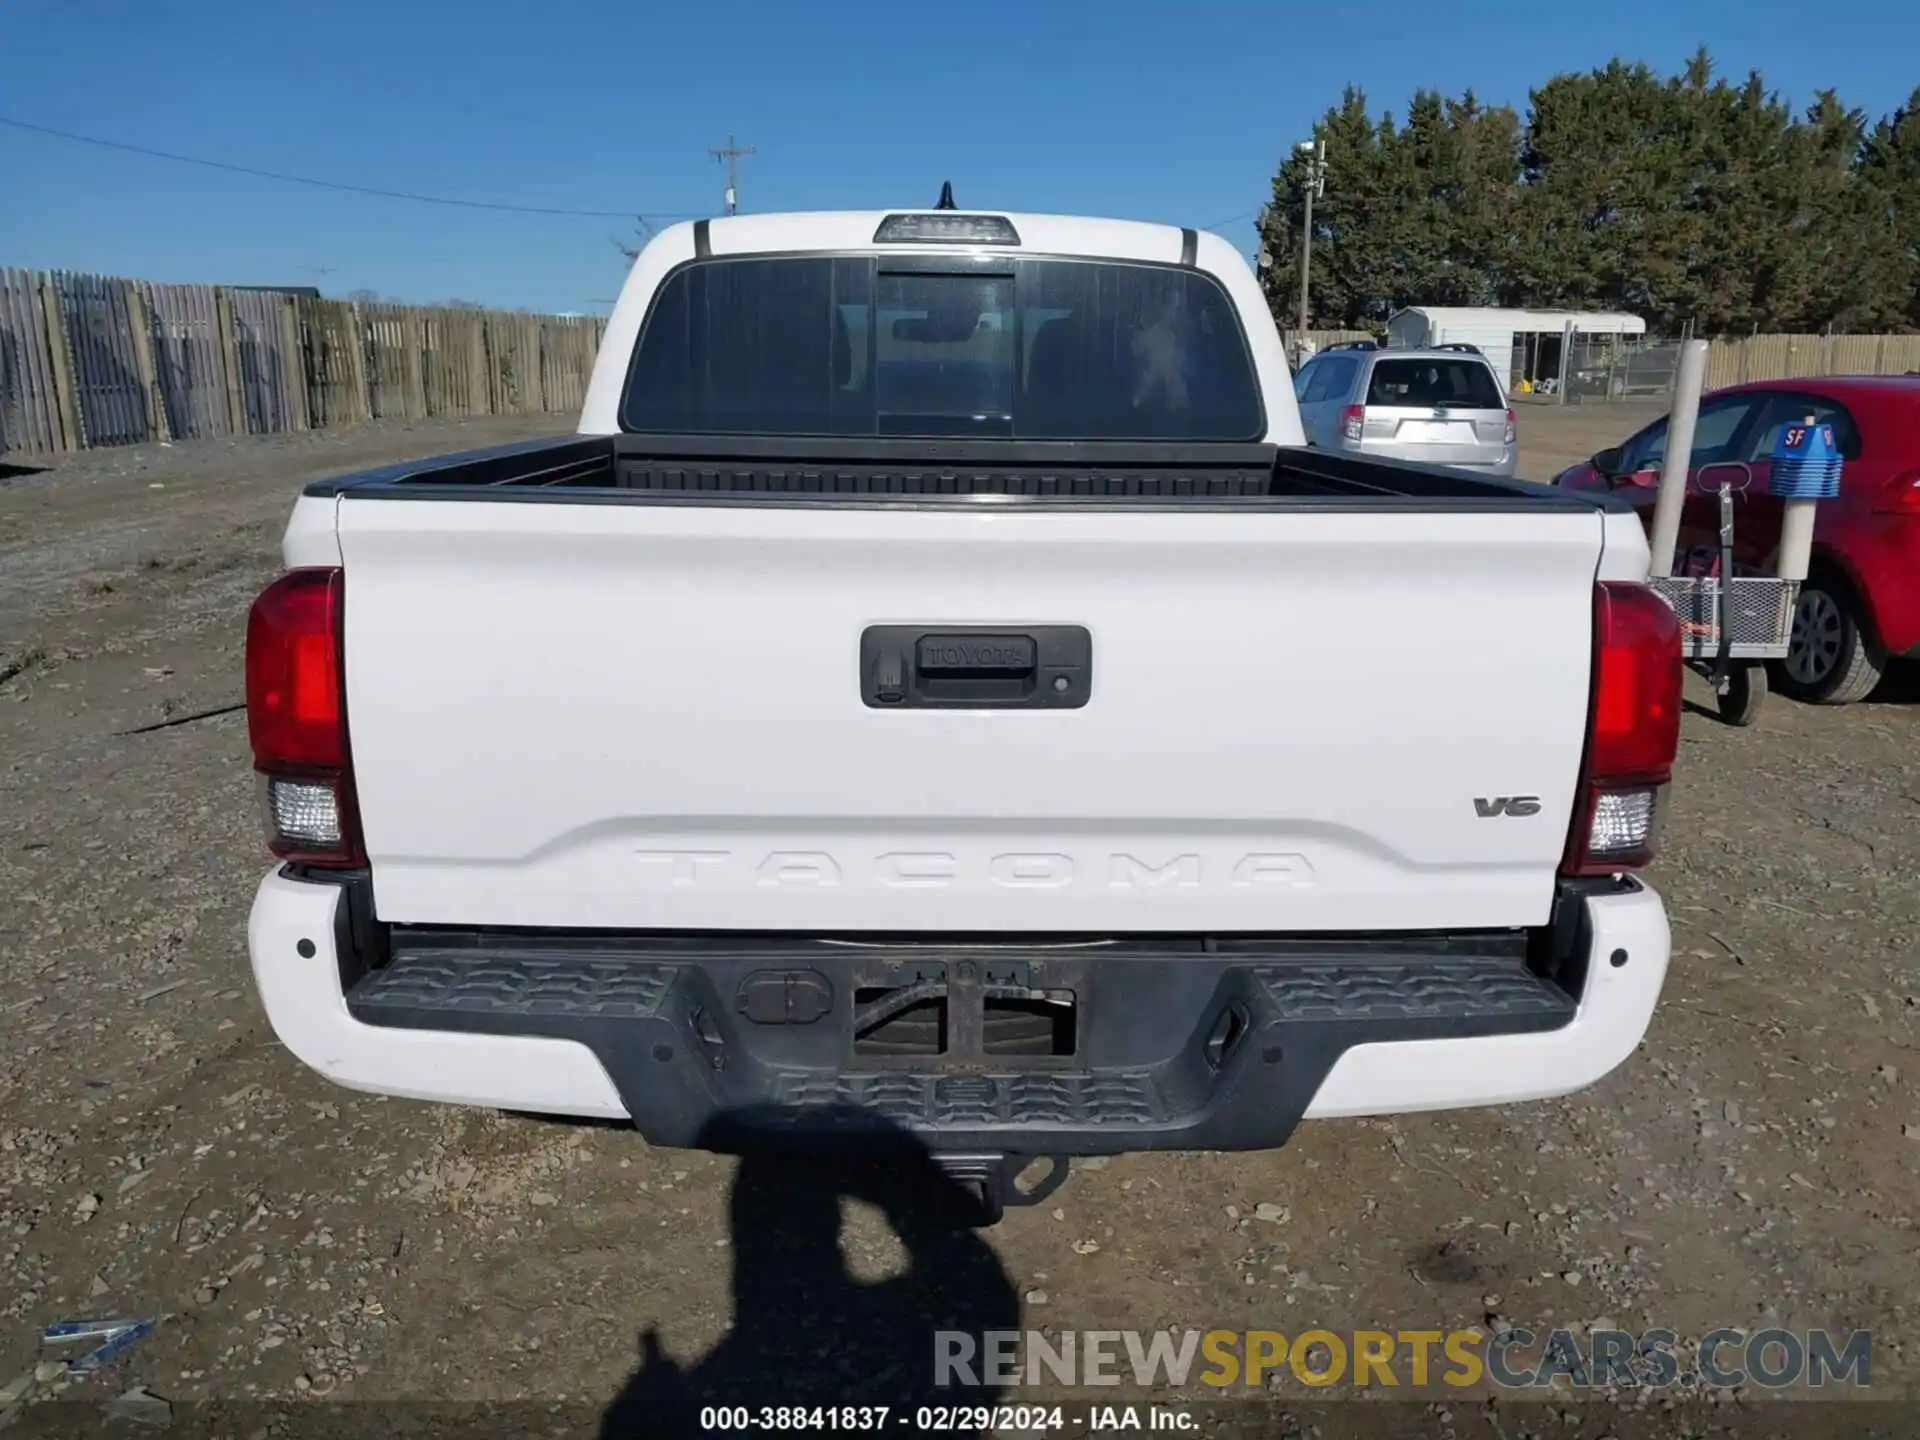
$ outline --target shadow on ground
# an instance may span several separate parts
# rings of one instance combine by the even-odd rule
[[[973,1199],[943,1174],[924,1147],[906,1131],[890,1131],[856,1156],[825,1159],[759,1148],[736,1137],[755,1128],[753,1115],[734,1115],[703,1138],[703,1147],[743,1154],[731,1190],[732,1327],[722,1341],[699,1361],[687,1365],[666,1354],[651,1326],[639,1337],[639,1367],[603,1415],[602,1440],[674,1439],[736,1432],[716,1424],[708,1406],[887,1406],[896,1418],[923,1405],[985,1405],[997,1398],[991,1389],[935,1385],[935,1333],[1018,1329],[1019,1295],[982,1231],[968,1227]],[[865,1284],[850,1275],[841,1248],[841,1197],[865,1201],[884,1214],[909,1258],[904,1274]]]
[[[1867,699],[1866,703],[1880,705],[1909,705],[1920,704],[1920,663],[1908,661],[1895,661],[1889,667],[1885,679]]]

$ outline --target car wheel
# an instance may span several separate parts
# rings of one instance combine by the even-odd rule
[[[1887,662],[1864,627],[1857,602],[1847,590],[1829,579],[1816,577],[1802,584],[1794,611],[1788,657],[1776,663],[1775,684],[1782,693],[1801,701],[1823,704],[1848,704],[1864,698],[1880,683]]]

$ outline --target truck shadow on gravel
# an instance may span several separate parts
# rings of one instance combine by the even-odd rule
[[[1017,1330],[1020,1319],[1019,1293],[982,1232],[967,1226],[973,1200],[939,1169],[924,1146],[906,1130],[888,1131],[858,1155],[823,1157],[761,1148],[740,1137],[760,1128],[751,1112],[724,1116],[702,1136],[702,1147],[742,1155],[730,1194],[733,1324],[718,1346],[689,1366],[666,1354],[653,1326],[639,1336],[639,1366],[603,1414],[602,1440],[664,1439],[747,1432],[745,1427],[717,1423],[712,1407],[887,1406],[890,1428],[919,1406],[991,1405],[997,1389],[935,1386],[935,1334],[940,1331]],[[905,1272],[871,1284],[850,1274],[842,1248],[842,1196],[863,1201],[883,1214],[908,1257]],[[830,1109],[811,1118],[830,1121]]]

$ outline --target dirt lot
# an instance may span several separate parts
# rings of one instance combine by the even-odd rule
[[[1643,1051],[1597,1088],[1560,1103],[1394,1120],[1313,1124],[1276,1154],[1137,1157],[1078,1167],[1063,1191],[980,1237],[909,1234],[916,1271],[876,1209],[854,1205],[836,1249],[834,1196],[800,1171],[734,1179],[732,1161],[648,1149],[627,1132],[374,1099],[331,1088],[278,1047],[253,997],[244,946],[245,911],[263,866],[242,716],[231,712],[129,735],[239,701],[245,604],[276,567],[278,534],[299,481],[325,472],[537,434],[555,422],[497,420],[98,453],[0,482],[0,1130],[0,1387],[44,1363],[37,1328],[65,1318],[162,1313],[158,1329],[102,1376],[10,1387],[22,1434],[143,1385],[174,1403],[176,1428],[213,1416],[234,1435],[299,1434],[382,1401],[381,1429],[514,1415],[549,1433],[588,1433],[634,1377],[649,1330],[660,1349],[610,1428],[668,1434],[643,1408],[671,1358],[735,1401],[902,1397],[923,1383],[933,1321],[1042,1328],[1448,1329],[1503,1318],[1528,1327],[1872,1329],[1872,1394],[1913,1400],[1920,1387],[1920,980],[1912,938],[1920,921],[1920,712],[1912,692],[1837,712],[1774,702],[1755,731],[1689,716],[1659,884],[1676,923],[1675,967]],[[1394,1417],[1423,1433],[1628,1434],[1635,1395],[1486,1403],[1485,1393],[1441,1393]],[[1537,406],[1521,413],[1526,473],[1538,478],[1641,424],[1647,411]]]

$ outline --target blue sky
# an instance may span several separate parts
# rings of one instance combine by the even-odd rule
[[[949,178],[962,205],[1108,214],[1221,227],[1244,248],[1278,157],[1352,81],[1379,111],[1424,85],[1524,107],[1529,88],[1557,71],[1586,69],[1619,54],[1671,73],[1702,42],[1725,73],[1755,68],[1797,102],[1826,84],[1875,116],[1896,106],[1920,78],[1920,7],[1909,0],[1768,4],[1753,0],[1581,0],[1551,4],[1411,0],[1291,7],[1248,0],[944,0],[714,0],[666,5],[636,0],[467,0],[458,6],[367,0],[0,0],[0,116],[150,147],[380,188],[566,209],[715,213],[724,180],[708,149],[734,134],[759,152],[742,163],[742,208],[758,210],[930,204]],[[99,271],[173,281],[317,284],[332,294],[363,287],[420,303],[455,297],[548,310],[601,310],[625,269],[611,239],[629,229],[617,220],[503,214],[328,192],[87,147],[0,126],[0,264]]]

